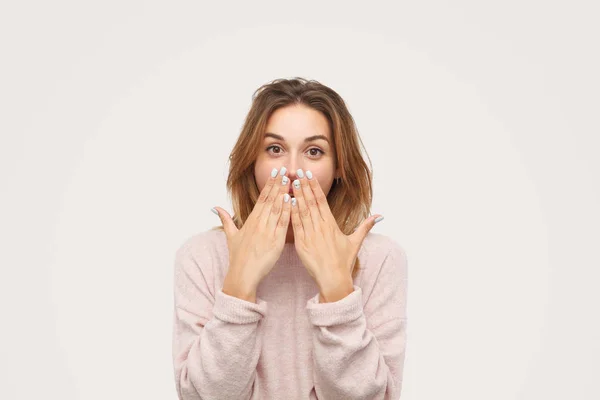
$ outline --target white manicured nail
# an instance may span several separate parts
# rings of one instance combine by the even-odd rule
[[[289,201],[290,197],[288,193],[285,193],[284,196],[284,202],[288,203],[287,202]]]
[[[276,177],[278,170],[277,168],[273,168],[272,172],[271,173],[271,177],[274,177],[272,178]]]
[[[282,181],[282,185],[286,185],[288,183],[289,179],[287,176],[283,176]]]
[[[293,181],[293,184],[296,189],[299,189],[300,187],[300,181],[297,179]]]
[[[292,203],[291,201],[292,206],[296,206],[296,198],[294,198],[296,197],[292,198]]]
[[[385,218],[382,216],[380,216],[376,218],[374,222],[375,224],[379,222]]]
[[[302,169],[298,169],[297,172],[297,174],[299,178],[303,178],[304,177],[304,173],[303,173]]]
[[[309,180],[313,178],[312,172],[308,170],[306,171],[306,175]]]
[[[281,176],[285,175],[286,171],[287,173],[287,170],[285,166],[283,167],[282,167],[280,171],[280,175],[283,175]]]

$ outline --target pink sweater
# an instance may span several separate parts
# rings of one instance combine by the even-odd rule
[[[228,269],[228,248],[224,231],[209,230],[189,237],[176,252],[174,267],[174,307],[173,354],[176,389],[180,400],[293,400],[297,399],[342,400],[396,400],[400,398],[407,337],[407,260],[405,251],[392,238],[370,231],[366,237],[358,254],[362,268],[354,280],[354,292],[336,302],[319,304],[319,289],[299,259],[293,243],[287,243],[275,266],[258,286],[255,303],[224,294],[221,289]]]

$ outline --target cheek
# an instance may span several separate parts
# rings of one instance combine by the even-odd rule
[[[266,180],[265,179],[255,175],[255,179],[257,187],[259,192],[261,192],[264,187]]]
[[[255,181],[257,185],[259,192],[260,193],[264,187],[271,172],[272,168],[268,168],[270,167],[264,165],[257,167],[254,172],[255,174]]]
[[[266,184],[266,178],[263,178],[263,179],[259,186],[258,186],[260,190],[259,189],[259,194],[263,190]]]
[[[317,178],[322,189],[325,194],[326,195],[327,195],[333,183],[333,176],[331,173],[327,172],[327,173],[317,175],[317,174],[313,173],[313,175]]]

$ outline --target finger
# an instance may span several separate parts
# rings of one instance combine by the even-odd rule
[[[313,223],[311,219],[310,210],[306,204],[300,180],[296,179],[293,183],[294,198],[296,197],[299,216],[303,227],[304,235],[312,235],[314,232]]]
[[[285,244],[285,239],[287,235],[288,228],[290,220],[291,206],[291,196],[286,192],[283,197],[283,205],[281,214],[275,228],[275,234],[277,238],[282,240]]]
[[[266,228],[269,223],[270,215],[274,212],[278,220],[281,209],[282,197],[279,195],[289,190],[288,185],[289,178],[284,175],[286,171],[285,167],[281,169],[279,174],[274,177],[272,171],[270,179],[273,179],[273,183],[270,191],[268,194],[263,206],[260,216],[259,224]],[[273,171],[278,171],[274,168]]]
[[[359,247],[360,247],[368,233],[369,233],[376,223],[384,219],[382,215],[378,214],[377,215],[373,215],[364,220],[359,226],[349,237],[352,242]]]
[[[295,197],[291,201],[291,221],[293,229],[294,235],[294,242],[303,242],[305,235],[302,222],[300,218],[299,211],[298,203]]]
[[[299,169],[297,172],[301,185],[303,196],[305,200],[305,204],[310,211],[310,217],[315,231],[319,231],[324,221],[321,216],[319,208],[312,188],[307,177],[304,174],[303,170]]]
[[[232,237],[230,236],[239,230],[237,228],[231,217],[227,211],[219,207],[212,208],[216,211],[222,223],[227,237]]]
[[[316,177],[314,177],[311,171],[306,171],[306,176],[308,179],[307,181],[312,190],[314,196],[320,213],[321,218],[327,223],[337,224],[335,218],[332,213],[327,200],[327,197],[322,188]]]
[[[267,217],[267,232],[271,232],[275,234],[278,222],[280,219],[283,208],[284,198],[287,194],[289,202],[289,194],[287,193],[289,190],[289,178],[286,176],[282,176],[281,181],[280,188],[277,194],[276,200],[274,202],[271,206],[271,211]]]
[[[275,183],[278,171],[277,168],[273,168],[269,177],[265,185],[261,191],[254,207],[247,220],[247,222],[252,222],[256,224],[260,221],[262,212],[265,205],[267,201],[269,195]]]

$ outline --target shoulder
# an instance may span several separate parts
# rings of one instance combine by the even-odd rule
[[[197,315],[201,315],[204,311],[199,309],[198,300],[204,299],[214,303],[215,289],[221,275],[220,270],[223,254],[223,245],[227,250],[226,238],[223,232],[210,230],[190,235],[181,240],[175,252],[174,271],[175,300],[178,307],[194,310]]]
[[[365,238],[361,252],[361,263],[365,266],[359,282],[363,295],[363,305],[369,305],[366,312],[371,315],[387,305],[405,303],[402,299],[398,300],[398,296],[405,296],[408,279],[407,256],[404,248],[398,241],[391,237],[376,233],[369,233]]]
[[[390,236],[379,233],[373,232],[369,232],[363,241],[362,248],[363,246],[364,250],[372,253],[375,252],[381,253],[382,252],[386,252],[394,248],[401,248],[400,244],[396,240]]]
[[[205,264],[210,264],[212,260],[220,259],[228,250],[225,232],[221,230],[208,230],[195,233],[183,239],[176,250],[176,257],[178,260],[187,259],[193,260],[200,265]]]
[[[396,267],[406,270],[407,258],[406,252],[403,246],[394,238],[380,233],[369,232],[363,241],[361,248],[359,252],[359,256],[365,268],[380,268],[385,264],[392,264]]]
[[[405,248],[395,239],[389,236],[379,233],[369,232],[363,241],[360,252],[365,255],[369,255],[378,256],[378,258],[384,257],[391,253],[400,254],[406,256]]]

